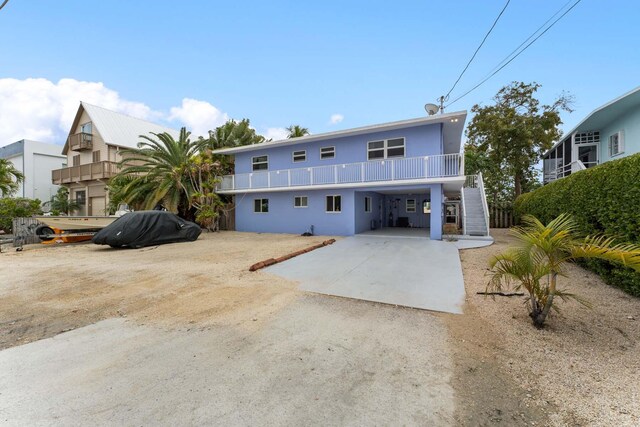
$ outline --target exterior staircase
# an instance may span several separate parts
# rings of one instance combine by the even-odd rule
[[[477,175],[467,176],[462,192],[463,212],[463,234],[471,236],[489,236],[488,211],[481,174]]]

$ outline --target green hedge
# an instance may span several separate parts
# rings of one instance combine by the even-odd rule
[[[515,202],[514,208],[517,217],[527,214],[534,215],[545,223],[565,212],[572,214],[576,220],[582,232],[586,234],[604,233],[615,238],[621,242],[640,243],[640,154],[636,154],[576,173],[546,185],[532,192],[521,195]],[[590,260],[581,264],[600,274],[607,283],[620,287],[632,295],[640,296],[640,274],[630,269],[598,260]]]
[[[41,206],[40,200],[36,199],[34,200],[26,198],[10,198],[0,198],[0,230],[10,233],[12,232],[12,223],[14,218],[21,217],[28,217],[42,213],[40,206]]]

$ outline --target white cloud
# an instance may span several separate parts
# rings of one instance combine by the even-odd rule
[[[337,114],[332,114],[330,118],[330,123],[332,124],[336,124],[341,122],[344,120],[344,116],[341,114],[339,114],[335,113]]]
[[[266,132],[262,135],[266,137],[265,138],[274,140],[274,141],[286,139],[289,133],[286,128],[267,128]]]
[[[117,92],[104,86],[102,82],[89,82],[72,79],[62,79],[56,83],[43,78],[32,78],[21,80],[3,77],[0,81],[0,147],[22,139],[31,139],[47,142],[62,144],[65,140],[81,100],[109,109],[147,120],[156,120],[163,116],[143,103],[122,99]]]
[[[172,121],[178,120],[195,136],[207,136],[209,130],[212,130],[228,121],[230,117],[208,102],[189,98],[183,98],[181,107],[171,107],[168,119]]]

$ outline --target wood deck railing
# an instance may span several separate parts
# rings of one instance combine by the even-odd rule
[[[91,163],[54,170],[52,172],[52,183],[58,185],[68,183],[92,180],[101,179],[108,179],[115,175],[118,171],[117,163],[106,161]]]

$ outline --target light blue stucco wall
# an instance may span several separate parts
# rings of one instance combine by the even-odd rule
[[[417,190],[411,190],[411,194],[382,194],[375,191],[356,191],[352,189],[273,192],[254,193],[235,195],[236,209],[236,227],[237,231],[302,234],[313,225],[315,235],[340,235],[347,236],[371,230],[371,221],[376,220],[376,227],[387,227],[388,216],[392,205],[396,198],[400,198],[399,209],[392,209],[394,220],[401,216],[407,216],[414,227],[430,228],[431,239],[442,239],[442,205],[443,201],[442,184],[432,184]],[[340,195],[342,199],[342,211],[338,213],[326,213],[326,195]],[[254,199],[269,198],[269,213],[254,213]],[[294,196],[307,196],[309,205],[305,208],[294,208]],[[416,198],[416,213],[406,213],[406,198]],[[432,212],[429,216],[422,213],[422,203],[425,199],[430,200]],[[371,197],[372,201],[371,212],[365,212],[364,197]]]
[[[640,152],[640,108],[636,108],[617,118],[601,129],[600,134],[601,141],[600,146],[600,163],[613,160]],[[624,153],[610,158],[608,147],[609,141],[609,137],[619,131],[623,131],[624,137]]]
[[[314,227],[314,233],[320,235],[355,235],[354,215],[354,190],[315,190],[311,191],[270,192],[235,195],[236,207],[236,230],[240,231],[303,234],[312,224]],[[326,213],[326,199],[327,195],[341,195],[342,212],[338,213]],[[269,213],[254,213],[254,199],[269,198]],[[294,196],[308,196],[308,208],[294,208]]]
[[[283,147],[276,147],[235,154],[235,170],[236,174],[252,172],[252,157],[257,156],[268,155],[269,170],[280,170],[338,164],[361,162],[367,161],[367,143],[371,141],[405,137],[405,157],[415,157],[442,154],[442,137],[441,124],[431,124],[397,130],[371,133],[363,135],[329,139]],[[335,158],[320,160],[320,147],[335,146],[336,153]],[[292,152],[306,149],[308,159],[304,162],[292,162]]]

